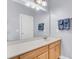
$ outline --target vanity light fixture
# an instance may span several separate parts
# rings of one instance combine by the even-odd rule
[[[47,0],[34,0],[35,3],[43,6],[47,6]]]
[[[47,0],[13,0],[13,1],[26,6],[33,9],[37,10],[37,11],[41,10],[47,12],[46,8],[43,8],[47,6]]]
[[[38,12],[40,9],[41,8],[37,5],[31,2],[26,2],[25,4],[26,6],[37,10]]]
[[[34,3],[41,4],[42,2],[42,0],[33,0],[36,2]]]

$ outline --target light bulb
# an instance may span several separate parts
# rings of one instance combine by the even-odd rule
[[[42,1],[42,6],[47,6],[47,2],[46,1]]]
[[[43,3],[42,2],[42,0],[37,0],[36,2],[39,4]]]

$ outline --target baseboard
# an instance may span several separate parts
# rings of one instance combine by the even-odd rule
[[[71,59],[65,56],[60,56],[59,59]]]

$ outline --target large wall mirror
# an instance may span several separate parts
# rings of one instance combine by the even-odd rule
[[[16,2],[13,0],[7,0],[7,39],[8,41],[12,41],[25,40],[25,38],[28,42],[30,39],[29,38],[32,38],[34,35],[34,28],[33,30],[34,26],[33,28],[34,24],[33,20],[34,22],[35,10],[32,10],[32,9],[25,6],[21,4]],[[29,39],[29,40],[28,41],[28,39]],[[33,39],[31,39],[31,40],[32,40]]]
[[[31,40],[35,40],[30,38],[39,37],[48,37],[49,35],[49,16],[48,12],[47,12],[43,10],[37,10],[30,8],[29,8],[26,6],[22,4],[24,2],[21,3],[20,1],[19,3],[15,2],[17,0],[7,0],[7,40],[9,41],[13,41],[18,40],[16,41],[20,40],[24,40],[28,41]]]

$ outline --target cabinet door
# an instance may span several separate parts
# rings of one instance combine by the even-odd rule
[[[61,48],[61,41],[58,41],[49,45],[49,59],[58,59],[60,55],[61,50],[60,52]]]
[[[58,59],[61,53],[59,52],[61,52],[60,49],[60,44],[55,47],[56,49],[56,59]]]
[[[48,52],[46,52],[44,53],[39,56],[38,55],[38,59],[48,59]]]
[[[56,59],[56,53],[55,48],[51,48],[50,50],[49,48],[49,59]]]
[[[34,58],[32,59],[39,59],[36,57]]]

